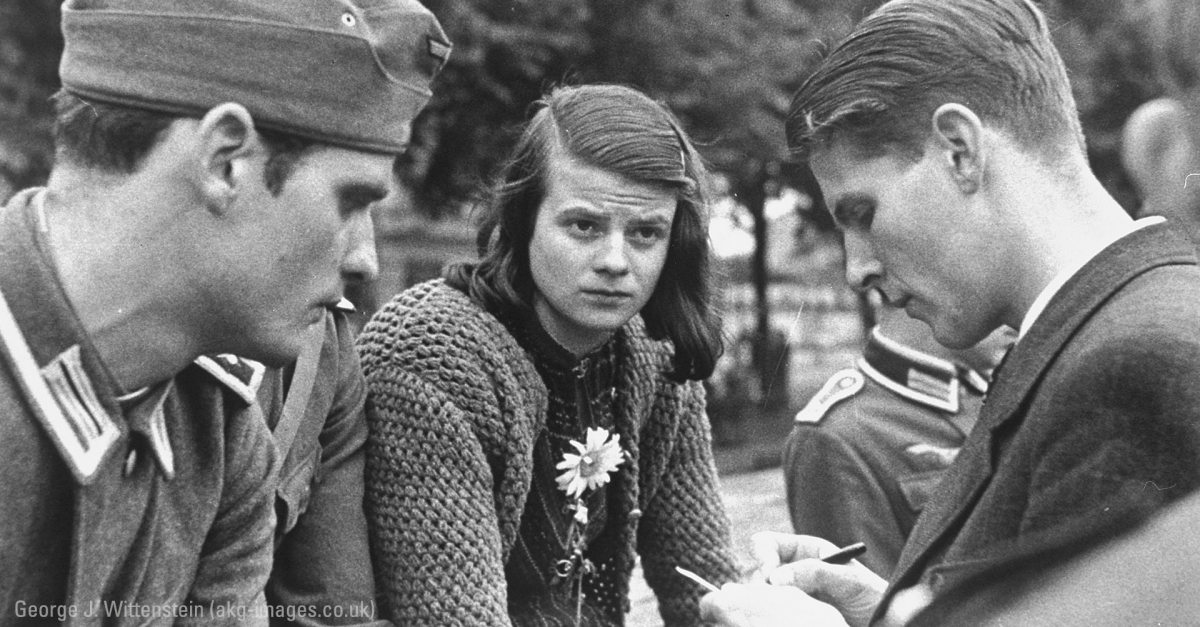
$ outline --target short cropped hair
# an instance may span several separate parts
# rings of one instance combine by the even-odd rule
[[[481,207],[481,218],[476,238],[480,261],[450,266],[444,275],[450,285],[460,288],[488,311],[532,310],[535,287],[530,268],[529,251],[539,208],[546,194],[551,158],[560,151],[583,163],[640,183],[676,191],[677,202],[664,269],[642,313],[650,338],[670,340],[674,347],[673,370],[666,375],[674,381],[699,380],[709,377],[723,349],[719,318],[713,308],[707,218],[708,175],[705,166],[677,119],[662,105],[632,88],[614,85],[558,87],[536,103],[534,112]]]
[[[932,115],[942,104],[955,102],[970,108],[984,123],[1005,133],[1028,153],[1053,160],[1072,153],[1086,155],[1083,134],[1064,65],[1051,39],[1045,16],[1030,0],[892,0],[865,18],[828,55],[794,95],[786,122],[789,149],[803,161],[813,149],[836,139],[874,157],[892,151],[916,159],[922,155],[931,130]]]
[[[141,108],[105,103],[82,98],[65,90],[61,90],[53,96],[56,112],[54,131],[57,159],[78,166],[111,174],[132,174],[138,170],[149,153],[160,140],[168,127],[181,116]],[[278,195],[304,152],[319,142],[270,129],[256,128],[266,148],[268,156],[264,171],[264,182],[272,194]]]

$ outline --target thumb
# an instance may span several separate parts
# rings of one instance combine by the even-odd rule
[[[751,574],[751,581],[757,583],[765,582],[770,574],[781,565],[779,534],[772,532],[758,532],[751,537],[751,552],[757,567]]]
[[[818,599],[834,605],[845,615],[850,625],[867,625],[886,587],[886,581],[859,564],[841,565],[828,564],[816,559],[805,559],[797,562],[782,565],[771,573],[768,578],[769,584],[795,587]]]

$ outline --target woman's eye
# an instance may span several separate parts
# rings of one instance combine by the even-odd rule
[[[588,220],[576,220],[571,223],[572,230],[582,234],[592,234],[598,231],[598,225],[596,222]]]
[[[664,229],[658,227],[646,226],[634,228],[632,235],[635,240],[650,243],[665,238],[666,234]]]

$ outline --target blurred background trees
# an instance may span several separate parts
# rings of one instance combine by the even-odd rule
[[[47,98],[58,88],[57,63],[63,46],[59,26],[59,2],[55,0],[7,0],[0,4],[0,200],[5,200],[14,190],[43,182],[49,172],[53,151],[51,141],[52,111]]]
[[[401,211],[398,204],[381,222],[418,223],[427,235],[443,224],[464,224],[475,191],[491,176],[537,97],[552,85],[606,82],[629,83],[669,105],[679,116],[722,181],[726,222],[743,224],[752,247],[725,265],[731,342],[728,362],[739,381],[714,381],[720,390],[770,405],[803,404],[804,398],[787,380],[787,363],[821,370],[786,353],[800,323],[803,337],[820,336],[821,330],[801,314],[856,306],[842,282],[837,242],[810,176],[787,160],[782,121],[792,93],[826,48],[882,0],[423,0],[443,24],[455,46],[450,62],[435,84],[435,97],[414,125],[413,146],[396,166],[416,212]],[[1145,43],[1137,37],[1128,8],[1135,0],[1047,0],[1044,4],[1071,76],[1088,138],[1093,167],[1115,196],[1129,209],[1138,201],[1119,164],[1120,124],[1138,104],[1158,94],[1159,88],[1150,81]],[[59,0],[4,0],[0,5],[0,197],[45,180],[51,161],[51,112],[47,99],[57,88],[57,63],[62,45],[58,24]],[[381,263],[388,269],[390,248],[419,250],[426,237],[381,239]],[[422,276],[410,272],[383,285],[386,292]],[[469,235],[450,237],[469,253]],[[819,384],[829,369],[813,375]]]

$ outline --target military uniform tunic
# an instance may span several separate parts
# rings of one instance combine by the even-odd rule
[[[883,577],[888,577],[929,494],[958,451],[976,420],[988,382],[980,373],[893,341],[874,329],[855,368],[836,373],[800,413],[785,445],[784,470],[789,510],[795,532],[826,538],[840,546],[860,541],[867,543],[869,552],[858,560]]]
[[[30,191],[16,196],[0,215],[0,289],[13,316],[4,325],[3,362],[0,372],[0,623],[59,620],[69,625],[159,625],[200,619],[207,624],[266,624],[262,592],[270,567],[274,522],[272,489],[276,461],[271,436],[248,390],[220,383],[203,360],[144,392],[126,398],[85,333],[61,287],[43,239],[44,229]],[[28,348],[13,351],[14,331]]]
[[[269,602],[285,610],[272,617],[272,625],[389,625],[378,617],[363,498],[364,486],[364,447],[368,431],[363,410],[366,389],[348,313],[354,309],[346,303],[330,311],[322,325],[314,329],[308,350],[289,368],[267,370],[257,395],[282,452],[283,463],[276,495],[277,518],[275,564],[266,591]]]

